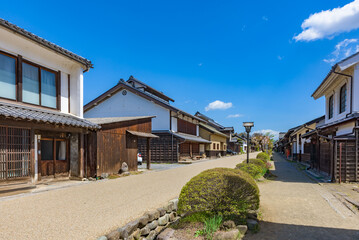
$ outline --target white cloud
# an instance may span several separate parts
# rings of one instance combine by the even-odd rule
[[[335,46],[335,50],[329,55],[329,58],[322,60],[325,62],[330,63],[328,64],[333,64],[339,61],[340,60],[345,58],[357,52],[358,52],[359,48],[358,39],[346,39],[340,42]]]
[[[230,114],[232,115],[228,115],[227,118],[238,118],[244,116],[241,114]]]
[[[267,21],[269,20],[268,17],[264,16],[262,16],[262,20]]]
[[[208,106],[205,107],[205,111],[216,110],[223,110],[231,108],[234,105],[230,102],[227,103],[217,100],[216,101],[209,103]]]
[[[278,60],[282,60],[283,58],[283,57],[278,55],[277,58]]]
[[[279,139],[279,131],[277,131],[269,129],[262,129],[264,130],[258,130],[253,132],[256,133],[260,133],[264,134],[269,133],[272,135],[274,135],[274,139],[276,140]]]
[[[198,65],[200,68],[203,64],[204,63],[199,63]]]
[[[299,34],[293,38],[297,41],[309,41],[326,38],[330,38],[340,33],[344,32],[348,32],[355,29],[359,28],[359,0],[355,0],[347,5],[329,10],[318,12],[311,15],[302,23],[301,28],[304,30]]]

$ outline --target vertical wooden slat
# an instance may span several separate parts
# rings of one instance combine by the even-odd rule
[[[80,178],[83,178],[84,176],[84,135],[85,134],[81,133],[79,135],[79,167],[80,171],[79,174]]]
[[[334,163],[333,170],[332,181],[335,182],[336,182],[338,178],[337,173],[337,167],[338,159],[337,155],[338,153],[337,149],[338,147],[338,143],[336,140],[334,143],[334,152],[335,150],[334,157]]]
[[[151,157],[150,138],[147,138],[147,169],[150,169],[151,161]]]

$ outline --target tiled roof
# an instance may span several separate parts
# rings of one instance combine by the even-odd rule
[[[88,68],[92,68],[94,66],[93,65],[90,60],[87,59],[76,54],[57,45],[32,33],[9,22],[1,18],[0,19],[0,26],[2,26],[35,42],[51,50],[61,54],[84,65]]]
[[[20,105],[13,104],[0,102],[0,116],[8,118],[12,118],[18,120],[23,120],[34,121],[53,124],[84,128],[95,129],[99,129],[100,126],[84,119],[68,114],[61,113],[56,111],[39,109],[40,108],[31,107]]]
[[[181,110],[171,105],[166,101],[148,92],[142,91],[134,87],[130,84],[129,83],[124,81],[125,80],[120,80],[117,85],[116,85],[90,102],[85,105],[84,108],[84,112],[86,112],[103,101],[104,101],[109,98],[114,94],[124,88],[143,97],[152,99],[156,103],[161,105],[161,106],[171,110],[177,113],[182,114],[197,120],[200,121],[204,122],[205,120]]]
[[[219,131],[215,128],[209,125],[210,124],[203,123],[199,123],[200,126],[215,134],[219,135],[226,138],[229,138],[229,136]]]
[[[211,143],[211,141],[207,140],[197,136],[183,133],[175,132],[177,133],[173,133],[173,135],[180,138],[185,140],[185,142],[189,142],[206,143]]]

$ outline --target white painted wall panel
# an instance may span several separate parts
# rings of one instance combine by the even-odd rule
[[[81,64],[71,60],[68,58],[45,48],[36,43],[21,36],[13,33],[1,27],[0,28],[0,50],[16,56],[21,55],[24,59],[56,71],[61,71],[62,75],[61,79],[61,111],[67,114],[67,89],[64,88],[67,84],[67,74],[71,75],[71,97],[71,113],[78,116],[82,117],[83,99],[83,70]]]
[[[83,114],[85,118],[110,117],[138,116],[156,116],[156,118],[152,119],[152,130],[170,130],[170,111],[167,109],[156,104],[155,103],[128,91],[126,95],[122,95],[124,90],[121,90],[106,100],[102,102],[98,105]]]

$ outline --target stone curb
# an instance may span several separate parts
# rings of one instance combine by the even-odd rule
[[[181,217],[177,215],[178,203],[178,199],[174,199],[169,201],[167,205],[162,208],[148,212],[143,215],[135,220],[128,223],[126,225],[115,230],[106,235],[101,236],[96,240],[153,240],[170,225],[178,221]]]

